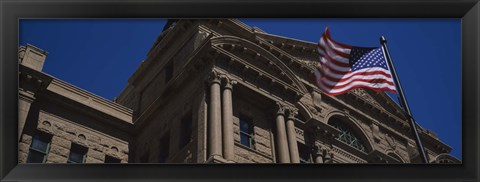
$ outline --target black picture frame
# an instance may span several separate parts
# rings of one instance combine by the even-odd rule
[[[12,1],[0,0],[1,20],[0,57],[0,181],[7,181],[138,181],[209,181],[213,180],[228,181],[263,181],[267,180],[308,181],[326,180],[331,181],[388,181],[479,181],[479,110],[478,106],[480,99],[479,95],[480,29],[480,4],[478,0],[393,0],[383,1],[379,0],[295,1],[265,0],[260,1],[248,0],[243,1],[225,0],[221,1],[209,0],[192,1],[188,0],[172,1],[91,1],[68,0]],[[177,164],[95,164],[73,165],[65,164],[45,165],[39,164],[17,165],[18,141],[17,142],[18,82],[18,32],[19,18],[166,18],[164,17],[177,18],[381,18],[462,18],[462,142],[462,165],[426,165],[410,164],[390,165],[370,164],[360,165],[346,164],[324,165],[266,164],[237,164],[233,165],[219,164],[193,164],[189,165]]]

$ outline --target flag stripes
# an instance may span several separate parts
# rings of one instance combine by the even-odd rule
[[[317,86],[324,92],[330,95],[339,95],[347,92],[355,88],[367,88],[377,92],[382,91],[389,91],[396,93],[395,86],[390,72],[386,64],[385,55],[382,48],[364,48],[351,46],[334,41],[331,36],[327,27],[320,40],[319,40],[317,49],[320,56],[319,59],[319,66],[315,71],[314,75]]]

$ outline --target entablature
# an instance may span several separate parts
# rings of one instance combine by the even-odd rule
[[[44,96],[49,94],[53,94],[57,96],[61,96],[65,102],[70,101],[93,109],[99,112],[112,117],[116,118],[120,121],[131,123],[132,110],[121,105],[82,89],[49,75],[42,72],[37,71],[25,66],[19,65],[19,71],[20,85],[30,85],[28,86],[36,85],[36,89],[28,89],[36,95],[34,96]],[[52,97],[51,100],[57,99],[57,97]],[[19,90],[23,90],[22,86],[20,86]],[[27,84],[31,82],[34,82],[34,84]]]

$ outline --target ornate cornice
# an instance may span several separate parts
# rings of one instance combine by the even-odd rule
[[[255,43],[249,41],[238,37],[230,36],[221,36],[219,37],[211,38],[212,46],[220,48],[217,50],[224,52],[229,52],[237,48],[237,46],[241,48],[243,53],[246,51],[252,51],[259,54],[255,54],[254,58],[260,56],[270,61],[277,66],[278,66],[281,71],[280,74],[288,77],[292,81],[294,86],[298,89],[299,95],[303,95],[303,94],[308,92],[303,84],[296,76],[279,58]],[[227,51],[222,45],[226,44],[230,46],[230,50]],[[226,53],[227,55],[236,57],[237,60],[243,60],[237,57],[232,54]],[[257,70],[260,74],[260,72],[264,72],[261,74],[268,75],[269,74],[261,70]],[[253,65],[248,65],[251,69],[255,69]],[[275,76],[271,78],[276,78]],[[284,85],[289,85],[288,83]],[[247,63],[246,61],[243,63]],[[276,79],[279,81],[281,80]]]
[[[225,61],[225,64],[231,64],[230,68],[225,68],[231,70],[227,72],[229,72],[239,77],[239,81],[247,82],[254,85],[257,88],[262,88],[267,91],[268,94],[275,95],[284,99],[294,99],[291,101],[298,99],[301,95],[300,91],[294,86],[283,81],[277,77],[272,75],[261,69],[260,69],[244,60],[224,50],[218,50],[222,56],[227,59],[218,58],[217,61]],[[230,72],[233,69],[241,71]],[[238,64],[233,64],[230,62],[235,62]],[[258,82],[262,80],[262,83]],[[277,89],[271,89],[275,87]]]

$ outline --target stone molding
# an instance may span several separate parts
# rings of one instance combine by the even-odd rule
[[[104,113],[112,116],[121,120],[129,123],[133,123],[132,120],[132,110],[114,102],[105,99],[96,95],[74,86],[63,81],[57,79],[53,79],[51,83],[47,88],[47,90],[60,95],[68,98],[79,103],[86,105]]]
[[[261,47],[261,43],[258,45],[254,43],[244,39],[238,37],[230,36],[219,36],[221,37],[216,37],[211,39],[212,45],[213,47],[218,46],[222,44],[227,44],[231,45],[240,46],[252,51],[258,53],[266,59],[271,61],[276,65],[283,71],[282,73],[286,74],[293,82],[296,88],[300,91],[301,95],[302,95],[307,92],[307,90],[301,82],[295,75],[278,57],[274,55],[269,51],[268,51]],[[290,84],[285,84],[288,85]]]

